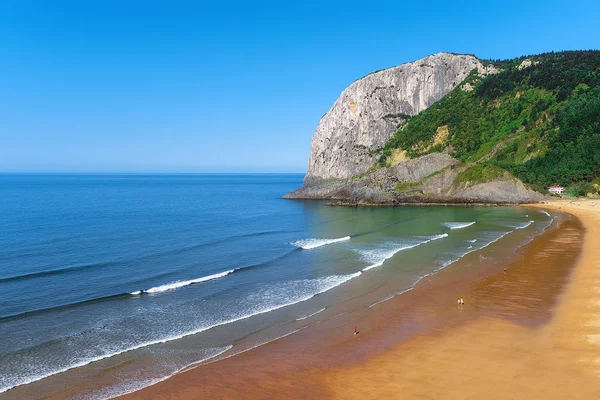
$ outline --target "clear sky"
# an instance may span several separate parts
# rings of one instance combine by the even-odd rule
[[[600,48],[600,2],[596,1],[404,1],[317,2],[307,1],[246,2],[226,1],[51,1],[3,0],[0,6],[0,172],[303,172],[306,168],[311,136],[320,119],[347,85],[372,71],[404,63],[441,51],[472,53],[482,58],[506,58],[554,50]]]

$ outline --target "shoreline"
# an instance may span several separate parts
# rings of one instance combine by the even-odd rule
[[[583,224],[586,231],[581,255],[554,307],[549,321],[537,327],[529,327],[504,321],[500,318],[489,317],[473,321],[460,327],[410,341],[391,352],[375,358],[362,365],[333,372],[326,377],[332,392],[332,397],[358,398],[370,395],[366,387],[377,387],[377,397],[387,397],[399,393],[408,398],[490,398],[495,399],[516,398],[533,399],[572,398],[593,399],[600,398],[600,319],[595,313],[600,302],[600,250],[596,247],[600,236],[600,202],[586,201],[555,201],[533,206],[537,208],[566,212],[578,218]],[[555,247],[547,253],[558,258],[561,245],[577,239],[564,234],[554,241]]]
[[[429,279],[414,290],[382,303],[377,307],[352,318],[360,320],[359,335],[340,337],[340,330],[350,330],[353,323],[347,316],[327,321],[250,351],[231,358],[199,366],[175,375],[164,381],[120,397],[124,399],[147,398],[190,398],[207,397],[228,398],[265,398],[274,396],[303,397],[332,397],[357,398],[386,396],[385,392],[373,392],[374,387],[381,389],[380,385],[369,384],[370,379],[376,380],[371,364],[393,360],[396,364],[399,353],[404,354],[407,347],[414,348],[414,341],[430,340],[429,347],[445,342],[445,338],[463,325],[471,326],[489,320],[497,322],[498,314],[506,313],[500,320],[505,323],[515,324],[522,329],[539,329],[540,325],[551,325],[558,297],[565,286],[571,269],[564,270],[561,276],[549,276],[550,280],[559,285],[550,285],[541,306],[533,304],[527,310],[527,305],[515,313],[499,304],[487,301],[487,308],[472,309],[468,301],[457,313],[454,294],[445,294],[446,289],[466,293],[477,293],[477,286],[498,284],[497,279],[503,277],[501,265],[486,268],[486,273],[464,273],[450,269],[441,271],[440,278]],[[565,230],[553,227],[523,246],[528,248],[541,242],[548,244],[548,236],[559,233],[564,236]],[[583,232],[575,220],[566,223],[573,232]],[[394,368],[374,368],[386,375],[393,374]],[[509,262],[519,264],[520,255],[515,254]],[[570,257],[573,265],[579,254],[571,251]],[[566,243],[567,247],[576,248],[573,244]],[[425,365],[418,370],[429,367]]]

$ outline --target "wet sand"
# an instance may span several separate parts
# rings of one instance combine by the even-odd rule
[[[579,217],[586,229],[583,253],[548,322],[537,327],[531,327],[508,320],[492,314],[435,335],[430,335],[412,340],[387,353],[360,365],[331,372],[325,379],[336,398],[401,398],[520,399],[600,399],[600,245],[600,203],[590,202],[554,202],[540,207],[568,212]],[[496,302],[507,302],[516,311],[543,299],[533,292],[537,280],[549,274],[549,268],[557,268],[555,261],[579,236],[572,231],[562,230],[560,234],[548,237],[551,246],[533,248],[537,253],[527,253],[523,263],[506,272],[511,276],[517,276],[508,283],[497,280],[490,285],[481,285],[482,294]],[[519,290],[523,285],[531,287],[526,290]]]
[[[569,398],[600,399],[600,245],[600,203],[590,201],[580,205],[563,202],[539,206],[570,213],[578,217],[563,221],[513,254],[511,258],[481,268],[465,270],[448,267],[410,292],[371,308],[367,308],[313,325],[295,334],[231,358],[186,371],[157,384],[122,397],[126,399],[269,398],[487,398]],[[463,307],[456,304],[457,296],[466,299]],[[356,324],[360,334],[351,334]]]

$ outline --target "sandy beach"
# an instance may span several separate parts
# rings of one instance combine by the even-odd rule
[[[417,398],[504,399],[508,398],[523,399],[600,399],[600,253],[600,201],[556,201],[535,206],[546,209],[566,212],[579,218],[584,224],[586,231],[582,255],[548,323],[534,329],[498,318],[484,318],[444,332],[439,335],[427,336],[410,341],[385,354],[359,366],[330,373],[326,378],[336,398]],[[557,250],[563,242],[574,239],[565,234],[553,239]]]
[[[449,269],[412,291],[360,314],[327,322],[237,356],[178,374],[160,383],[122,397],[129,399],[156,398],[164,399],[229,398],[366,398],[537,399],[561,398],[600,399],[600,247],[600,201],[584,201],[558,201],[532,206],[568,213],[575,217],[559,222],[557,226],[517,251],[511,258],[486,268],[486,274],[475,274]],[[358,336],[348,334],[357,320],[361,323]],[[456,293],[465,298],[463,307],[456,304]]]

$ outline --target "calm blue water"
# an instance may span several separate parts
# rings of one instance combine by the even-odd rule
[[[349,299],[364,297],[364,307],[413,287],[422,278],[475,251],[488,251],[488,245],[501,241],[521,242],[548,227],[551,216],[519,208],[461,207],[352,208],[326,207],[321,202],[282,201],[281,196],[301,186],[303,175],[0,175],[0,372],[0,391],[10,396],[13,387],[56,377],[57,373],[85,365],[87,373],[134,360],[114,373],[114,385],[107,387],[105,377],[97,397],[107,397],[151,384],[194,362],[231,354],[292,332],[312,320],[327,317],[328,312],[350,307]],[[134,365],[144,358],[143,368]]]

